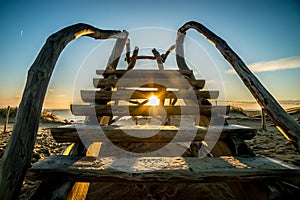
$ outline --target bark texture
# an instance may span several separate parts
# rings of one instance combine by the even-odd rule
[[[29,70],[26,84],[16,118],[12,134],[8,146],[2,159],[0,170],[0,199],[17,199],[26,172],[30,164],[37,133],[40,115],[49,81],[58,58],[63,49],[68,43],[77,38],[83,36],[88,36],[97,39],[106,39],[111,38],[122,39],[127,37],[126,33],[120,31],[110,30],[102,30],[86,24],[79,23],[65,28],[53,34],[49,37],[39,53],[36,59]]]
[[[217,48],[224,57],[232,66],[255,98],[259,104],[276,125],[281,132],[288,140],[292,141],[295,146],[300,150],[300,126],[298,122],[283,109],[272,95],[266,89],[249,69],[239,56],[234,52],[224,40],[208,29],[203,25],[197,22],[191,21],[183,25],[178,31],[176,42],[176,57],[178,66],[180,70],[188,70],[188,67],[185,61],[184,56],[184,50],[183,45],[186,31],[192,28],[199,32],[202,35]]]

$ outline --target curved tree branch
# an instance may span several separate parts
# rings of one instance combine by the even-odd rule
[[[16,118],[12,134],[8,146],[2,159],[0,170],[0,199],[17,199],[26,172],[30,164],[37,133],[40,115],[49,81],[58,58],[64,48],[68,43],[77,38],[83,36],[88,36],[95,39],[122,38],[127,37],[127,35],[120,31],[110,30],[102,30],[86,24],[80,23],[65,28],[53,34],[49,37],[39,53],[36,59],[29,70],[26,84]]]
[[[288,140],[292,141],[295,146],[300,150],[300,126],[298,122],[284,110],[270,93],[266,89],[255,76],[248,68],[242,60],[228,45],[225,41],[201,24],[200,23],[191,21],[185,24],[178,30],[176,42],[176,56],[177,64],[180,69],[189,69],[184,59],[184,53],[183,44],[186,32],[190,28],[194,29],[200,33],[218,49],[224,57],[232,66],[255,98],[261,107],[264,108],[268,115]]]
[[[176,45],[175,44],[170,47],[169,48],[166,52],[166,53],[161,55],[163,63],[165,63],[166,59],[167,59],[168,55],[176,49]]]

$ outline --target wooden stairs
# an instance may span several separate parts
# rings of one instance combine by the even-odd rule
[[[67,199],[87,199],[91,184],[121,184],[125,185],[144,184],[149,185],[158,183],[162,185],[166,184],[170,187],[177,184],[193,184],[203,187],[221,184],[228,187],[234,199],[267,199],[289,197],[299,193],[299,189],[294,185],[299,183],[300,168],[284,162],[270,158],[255,156],[245,141],[251,139],[255,136],[256,130],[252,128],[238,125],[229,125],[226,121],[226,115],[229,111],[229,107],[212,105],[209,100],[218,98],[218,91],[204,91],[205,80],[195,80],[192,70],[117,70],[105,71],[97,70],[96,74],[103,77],[92,80],[96,90],[81,90],[81,96],[83,101],[88,104],[70,106],[74,115],[87,116],[85,124],[64,126],[51,129],[52,135],[57,142],[70,144],[62,155],[52,156],[36,163],[27,171],[27,179],[43,181],[31,199],[38,199],[42,196],[46,199],[60,198]],[[191,145],[181,154],[172,154],[172,148],[159,153],[150,154],[170,143],[179,144],[183,143]],[[122,117],[134,123],[130,125],[123,125],[118,123]],[[130,156],[117,152],[107,143],[112,145],[126,152],[130,152]],[[149,104],[151,96],[156,96],[158,100],[156,105]],[[193,199],[188,192],[186,197]],[[123,195],[118,199],[127,199]],[[213,189],[207,192],[214,193]],[[156,121],[153,125],[151,120]],[[183,121],[188,118],[188,122]]]
[[[26,83],[10,140],[1,161],[0,170],[0,199],[17,199],[25,176],[29,179],[42,181],[30,199],[244,199],[298,199],[300,195],[299,167],[270,158],[255,156],[245,141],[255,137],[256,130],[249,127],[230,125],[225,121],[229,107],[212,105],[211,100],[218,98],[218,91],[204,91],[205,80],[197,80],[185,61],[184,54],[184,40],[188,29],[194,29],[212,43],[233,68],[260,105],[286,138],[300,150],[300,125],[279,104],[248,68],[241,58],[230,47],[224,40],[198,22],[189,21],[177,30],[176,42],[162,55],[156,49],[152,49],[153,56],[139,56],[137,47],[133,50],[131,55],[129,34],[127,31],[105,30],[81,23],[66,27],[49,36],[29,70]],[[83,36],[99,39],[117,39],[105,69],[96,71],[98,77],[92,81],[97,89],[80,91],[84,105],[71,105],[72,114],[86,116],[85,124],[53,128],[51,132],[56,141],[66,143],[66,148],[61,155],[54,156],[30,165],[38,128],[40,115],[48,85],[55,65],[62,51],[70,41]],[[134,68],[138,59],[157,60],[158,70],[143,70]],[[176,62],[179,70],[164,70],[164,63],[167,57],[172,51],[176,51]],[[120,70],[116,68],[124,49],[126,49],[127,70]],[[127,121],[121,120],[127,117]],[[132,122],[129,126],[128,121]]]

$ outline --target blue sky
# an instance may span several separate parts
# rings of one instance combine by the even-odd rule
[[[25,82],[28,70],[48,36],[64,27],[77,23],[82,22],[104,29],[129,30],[146,27],[160,27],[170,29],[175,31],[186,22],[193,20],[202,23],[225,40],[254,72],[266,87],[277,99],[284,100],[295,99],[300,101],[300,94],[299,90],[300,80],[300,2],[295,0],[279,1],[262,1],[258,0],[246,1],[174,1],[170,2],[142,1],[55,1],[24,1],[0,0],[0,19],[2,27],[0,33],[0,107],[8,105],[16,106],[19,102]],[[71,43],[62,53],[52,77],[46,101],[46,107],[59,107],[58,105],[66,107],[71,103],[74,80],[79,69],[90,51],[100,43],[90,38],[81,38]],[[218,67],[224,81],[226,100],[250,101],[254,100],[237,75],[231,72],[231,67],[214,48],[194,32],[190,31],[188,35],[206,49],[207,53]]]

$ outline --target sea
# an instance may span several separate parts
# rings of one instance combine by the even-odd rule
[[[64,120],[71,121],[77,123],[83,123],[85,119],[85,116],[77,116],[73,115],[70,109],[45,109],[49,112],[55,115],[61,119]]]
[[[216,102],[212,104],[223,105],[228,105],[239,108],[243,109],[245,112],[250,114],[251,115],[259,115],[261,112],[261,108],[258,103],[253,101],[253,102],[233,101],[229,101],[225,102]],[[54,114],[61,119],[64,120],[72,121],[76,123],[82,123],[84,122],[85,116],[77,116],[73,115],[69,109],[47,109],[47,111]],[[283,101],[279,101],[279,104],[287,111],[295,109],[296,110],[300,110],[300,100],[287,100]]]

